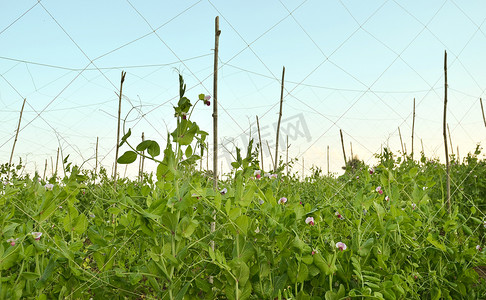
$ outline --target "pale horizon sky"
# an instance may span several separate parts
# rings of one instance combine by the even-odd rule
[[[122,117],[135,105],[140,113],[128,116],[127,128],[132,128],[132,144],[137,144],[143,131],[146,138],[157,140],[164,148],[167,130],[174,128],[173,110],[178,94],[178,72],[183,75],[188,87],[187,96],[194,101],[199,93],[212,94],[214,18],[219,15],[221,32],[219,54],[219,136],[221,145],[233,151],[235,145],[245,149],[250,132],[256,138],[256,115],[260,117],[265,153],[263,168],[268,171],[270,160],[266,145],[267,140],[274,156],[275,132],[278,115],[282,66],[286,67],[282,126],[280,146],[285,147],[285,138],[289,136],[289,157],[300,158],[293,171],[302,172],[301,158],[305,159],[306,175],[313,164],[327,171],[326,150],[330,147],[330,171],[340,173],[343,162],[339,130],[343,131],[347,157],[352,143],[353,153],[369,164],[374,164],[374,155],[387,145],[395,152],[401,151],[398,127],[409,153],[411,149],[412,103],[416,98],[415,154],[421,150],[422,139],[426,156],[444,158],[442,128],[444,89],[444,50],[448,53],[448,122],[452,138],[453,154],[459,149],[461,157],[474,150],[477,143],[486,144],[486,131],[481,114],[479,98],[486,100],[486,16],[485,1],[385,1],[220,1],[97,1],[69,2],[56,0],[30,1],[1,2],[0,10],[0,159],[8,163],[23,98],[27,99],[16,149],[14,163],[20,156],[27,165],[27,170],[43,172],[45,161],[55,159],[58,146],[77,164],[93,170],[96,138],[100,139],[99,150],[101,164],[110,171],[114,160],[116,137],[117,92],[122,69],[127,72],[123,90]],[[193,117],[204,131],[212,132],[212,107],[203,107],[200,102]],[[229,155],[222,150],[220,155],[225,173],[229,170]],[[128,167],[128,174],[136,174],[137,163]]]

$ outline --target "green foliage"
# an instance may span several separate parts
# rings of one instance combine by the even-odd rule
[[[445,177],[444,166],[437,161],[424,158],[419,162],[406,158],[397,158],[387,149],[378,157],[380,161],[371,174],[364,163],[355,161],[341,177],[323,176],[319,168],[301,182],[295,177],[261,172],[257,179],[258,155],[251,142],[244,155],[237,149],[231,178],[218,184],[226,193],[214,189],[210,178],[194,168],[200,157],[194,153],[196,148],[205,149],[206,134],[190,119],[194,106],[185,95],[185,84],[180,76],[180,98],[175,111],[177,127],[168,137],[168,142],[159,161],[160,147],[156,141],[147,140],[134,147],[129,143],[130,129],[120,142],[131,149],[119,158],[119,163],[131,163],[146,152],[158,165],[155,179],[149,174],[144,174],[143,180],[118,179],[116,191],[105,169],[96,175],[73,166],[62,180],[54,177],[45,182],[36,175],[32,178],[18,175],[13,166],[3,165],[0,172],[6,183],[1,186],[0,299],[108,299],[355,299],[485,299],[486,281],[480,278],[474,268],[486,265],[486,252],[475,247],[485,245],[486,165],[479,157],[479,148],[462,162],[453,162],[451,169],[453,195],[451,213],[447,208],[444,195]],[[338,242],[346,244],[346,248],[338,249]],[[37,240],[32,232],[42,232]],[[305,221],[312,216],[314,225]],[[213,221],[216,231],[210,230]]]

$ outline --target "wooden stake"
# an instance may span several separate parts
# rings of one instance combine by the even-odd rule
[[[329,144],[327,147],[327,173],[329,177],[330,172],[330,168],[329,163],[330,163],[329,156]]]
[[[444,59],[444,76],[445,80],[444,85],[444,104],[443,127],[443,135],[444,139],[445,153],[447,180],[447,201],[449,214],[451,213],[450,192],[450,172],[449,159],[446,129],[447,103],[447,53],[445,50]]]
[[[483,107],[482,98],[480,98],[481,109],[482,113],[483,121],[486,128],[486,119]]]
[[[99,138],[98,136],[96,141],[95,156],[95,181],[97,177],[98,160],[98,150],[99,142]]]
[[[352,146],[352,142],[350,142],[350,148],[351,156],[351,160],[355,159],[354,158]]]
[[[8,179],[10,176],[10,169],[12,165],[12,161],[14,153],[15,146],[17,141],[20,128],[21,121],[24,107],[25,106],[26,98],[24,98],[23,104],[21,110],[19,120],[13,145],[9,162],[9,166]]]
[[[53,177],[54,175],[54,168],[52,156],[50,157],[51,163],[51,173]]]
[[[56,160],[56,165],[55,174],[57,177],[58,165],[60,151],[60,148],[58,146]]]
[[[347,164],[347,160],[346,157],[344,144],[342,131],[340,128],[340,134],[342,146],[343,156],[344,156],[345,168]]]
[[[45,181],[46,179],[46,174],[48,162],[47,158],[45,161],[45,167],[43,177]]]
[[[413,161],[414,151],[414,133],[415,117],[415,97],[413,100],[413,115],[412,130],[412,134],[411,139],[412,137],[411,146],[411,153],[412,159]]]
[[[460,162],[460,156],[459,151],[459,147],[457,144],[457,160],[459,164]]]
[[[273,157],[272,156],[270,147],[268,141],[266,141],[267,146],[272,163],[273,161]],[[270,167],[271,169],[271,166]]]
[[[401,133],[399,126],[398,129],[400,140],[402,151],[402,153],[405,157],[405,152],[403,143]]]
[[[283,96],[284,87],[284,83],[285,67],[283,67],[281,85],[281,91],[280,106],[278,122],[277,126],[276,143],[275,154],[274,171],[276,171],[278,166],[278,153],[279,135],[280,125],[282,116]]]
[[[218,77],[218,62],[219,42],[219,38],[221,31],[219,28],[219,16],[216,16],[215,21],[215,37],[214,60],[213,85],[213,103],[214,101],[213,110],[213,171],[213,187],[216,192],[218,185],[218,176],[217,178],[218,170],[218,111],[218,107],[217,103],[218,99],[217,91]]]
[[[424,150],[423,141],[421,138],[421,143],[422,153],[424,153]]]
[[[451,147],[451,154],[454,155],[453,150],[453,148],[451,136],[448,124],[447,125],[447,129],[449,138],[449,142]]]
[[[262,146],[261,137],[260,129],[259,120],[258,116],[256,116],[257,124],[258,133],[259,143],[261,158],[261,162],[260,164],[262,172],[263,170],[264,163],[263,160],[263,150]]]
[[[118,118],[117,135],[116,146],[116,150],[114,166],[114,176],[113,174],[114,182],[114,187],[116,191],[117,170],[117,162],[120,144],[120,131],[121,113],[121,109],[122,91],[123,85],[125,78],[126,72],[122,71],[121,75],[119,97]]]

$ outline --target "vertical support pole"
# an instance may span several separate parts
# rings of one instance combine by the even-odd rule
[[[46,174],[48,162],[47,158],[45,161],[45,167],[43,177],[44,180],[46,180]]]
[[[52,175],[50,176],[54,176],[54,168],[52,156],[50,157],[51,163],[51,173]]]
[[[444,103],[443,126],[443,132],[445,151],[446,168],[447,178],[447,201],[449,214],[451,213],[450,192],[450,172],[449,159],[446,129],[447,103],[447,53],[445,50],[444,57],[444,76],[445,80],[444,85]]]
[[[330,171],[330,167],[329,163],[330,165],[329,154],[329,144],[327,147],[327,173],[329,177]]]
[[[273,164],[273,158],[271,153],[271,149],[269,145],[268,141],[266,141],[267,147],[269,152],[270,158]]]
[[[58,165],[59,157],[60,149],[58,146],[56,160],[56,164],[55,173],[54,173],[57,178],[58,167]]]
[[[214,60],[213,83],[213,115],[213,188],[217,193],[218,185],[218,145],[218,97],[217,93],[218,65],[219,39],[221,32],[219,28],[219,16],[216,16],[215,21],[215,37]],[[214,233],[215,229],[216,213],[217,212],[213,211],[213,220],[210,225],[210,231]],[[210,240],[210,246],[214,252],[215,244],[214,240]],[[213,284],[213,278],[211,275],[209,279],[210,284]]]
[[[354,158],[352,144],[352,142],[350,142],[350,148],[351,156],[351,160],[355,159]]]
[[[280,126],[282,115],[283,97],[284,87],[284,83],[285,67],[283,67],[281,85],[281,89],[280,106],[278,122],[277,126],[276,143],[275,154],[274,171],[276,172],[278,165],[278,152],[279,138],[279,134]]]
[[[422,153],[425,154],[424,151],[423,141],[421,138],[421,145]]]
[[[483,120],[485,126],[486,128],[486,119],[483,106],[482,99],[483,98],[480,98],[480,102],[482,114]]]
[[[343,155],[345,164],[345,168],[347,164],[347,160],[346,157],[344,144],[342,131],[340,128],[340,134],[342,147]]]
[[[260,167],[263,172],[264,161],[263,163],[263,151],[261,139],[261,134],[260,129],[259,120],[258,116],[256,116],[257,124],[258,133],[259,143],[259,147],[261,158]]]
[[[406,155],[403,143],[402,138],[401,132],[399,126],[398,129],[400,140],[402,151],[403,156],[404,156]]]
[[[117,135],[116,146],[116,150],[114,166],[114,172],[113,176],[114,180],[114,187],[116,191],[117,173],[117,163],[120,144],[120,130],[121,110],[122,90],[123,85],[125,78],[126,72],[122,71],[121,76],[120,86],[119,95],[118,118]]]
[[[413,161],[414,153],[414,133],[415,117],[415,97],[413,100],[413,115],[412,128],[412,132],[411,139],[412,137],[411,146],[411,153],[412,159]]]
[[[8,171],[8,178],[10,178],[10,170],[14,153],[15,146],[18,139],[18,133],[19,133],[22,116],[26,100],[26,98],[24,98],[23,104],[21,110],[19,120],[13,145],[10,157]]]
[[[94,177],[95,181],[97,177],[98,161],[98,150],[99,142],[99,138],[98,136],[96,141],[95,158],[95,179]]]
[[[215,21],[215,37],[214,60],[213,83],[213,103],[214,101],[213,110],[213,171],[213,187],[216,191],[218,187],[218,133],[218,97],[217,93],[218,65],[219,39],[221,32],[219,28],[219,16],[216,16]]]

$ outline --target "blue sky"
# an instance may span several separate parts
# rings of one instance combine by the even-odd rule
[[[27,102],[15,154],[26,162],[28,170],[44,170],[44,161],[55,157],[58,146],[78,164],[93,169],[96,137],[100,139],[101,164],[111,170],[116,140],[117,91],[122,70],[127,71],[122,112],[124,116],[135,105],[140,113],[128,115],[127,124],[138,138],[142,134],[165,145],[166,132],[174,126],[172,105],[177,101],[177,73],[183,74],[188,86],[188,97],[195,100],[199,93],[212,94],[212,82],[214,35],[214,18],[219,15],[221,29],[219,62],[220,142],[231,152],[235,146],[244,147],[250,133],[255,134],[255,116],[259,116],[265,141],[274,148],[282,66],[286,66],[283,117],[283,141],[289,133],[289,156],[300,158],[294,169],[302,173],[301,157],[305,158],[305,169],[308,173],[312,164],[327,170],[326,149],[330,147],[330,171],[338,172],[343,164],[339,133],[340,128],[343,132],[348,156],[352,145],[354,155],[373,164],[373,155],[386,145],[395,151],[401,151],[398,126],[409,153],[411,149],[412,104],[416,98],[415,153],[421,150],[421,138],[428,156],[443,158],[442,123],[444,86],[443,55],[447,49],[449,90],[448,119],[455,154],[458,146],[462,157],[479,143],[485,143],[485,130],[480,111],[479,97],[485,98],[486,80],[484,51],[486,44],[486,4],[482,1],[283,1],[90,1],[74,2],[46,0],[0,3],[0,116],[3,121],[0,130],[0,158],[8,162],[23,97]],[[212,131],[211,108],[199,106],[193,118],[207,131]],[[223,169],[227,171],[227,154],[222,150]],[[266,152],[264,168],[268,170],[270,158]],[[137,169],[134,165],[127,170],[130,175]]]

